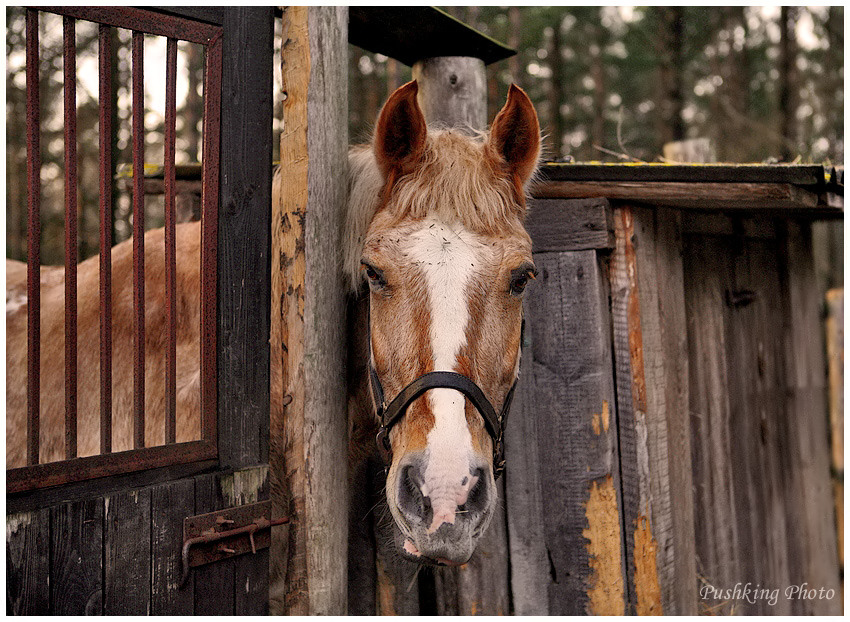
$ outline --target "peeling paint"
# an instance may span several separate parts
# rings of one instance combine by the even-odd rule
[[[616,493],[611,475],[591,483],[588,500],[585,505],[588,527],[583,530],[583,535],[587,540],[587,549],[589,556],[590,575],[588,579],[588,613],[598,615],[624,615],[625,611],[623,576],[621,562],[621,535]]]
[[[231,505],[243,505],[257,502],[259,492],[266,482],[268,475],[268,466],[261,466],[225,475],[220,478],[222,497]]]
[[[652,535],[649,517],[641,515],[637,519],[634,534],[634,559],[635,569],[634,580],[637,599],[636,610],[637,615],[663,615],[660,586],[658,581],[657,564],[657,544]]]
[[[591,422],[593,430],[596,435],[601,435],[603,430],[606,434],[609,430],[610,422],[610,411],[608,401],[603,400],[601,413],[593,413]]]
[[[20,528],[30,525],[33,516],[27,512],[16,514],[7,516],[7,544],[11,541],[12,536],[16,535]]]

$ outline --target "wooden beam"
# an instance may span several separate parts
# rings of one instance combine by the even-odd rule
[[[287,7],[283,14],[283,80],[285,92],[278,199],[273,205],[273,284],[272,381],[271,490],[274,516],[290,516],[291,525],[273,538],[270,612],[294,615],[345,614],[347,597],[347,484],[346,467],[347,445],[345,370],[345,290],[337,260],[346,190],[347,139],[346,56],[347,9],[343,7]]]
[[[537,184],[533,189],[534,196],[541,198],[602,198],[642,202],[665,206],[692,209],[740,209],[744,210],[765,209],[816,209],[826,212],[839,210],[818,203],[818,198],[815,193],[787,183],[736,183],[680,182],[641,182],[619,181],[606,182],[590,181],[548,181]]]
[[[573,250],[609,249],[614,247],[614,232],[611,207],[606,199],[533,199],[529,201],[529,212],[526,222],[526,229],[532,239],[534,253],[543,252],[559,252]]]

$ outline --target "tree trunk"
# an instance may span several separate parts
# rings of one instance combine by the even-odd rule
[[[796,132],[794,115],[796,110],[797,99],[794,95],[794,90],[797,79],[795,66],[797,53],[796,39],[794,31],[797,15],[797,7],[782,6],[780,17],[780,45],[779,68],[780,79],[779,100],[780,134],[785,139],[782,146],[781,159],[787,162],[793,160],[795,156]]]
[[[683,7],[671,7],[658,7],[661,31],[655,41],[657,55],[659,59],[658,74],[658,82],[660,110],[656,118],[656,133],[662,144],[683,139],[685,134],[682,112],[684,100],[682,87],[683,55],[683,36],[684,12]]]
[[[549,91],[549,106],[552,118],[552,137],[552,147],[551,154],[555,159],[559,159],[564,155],[563,144],[563,139],[565,131],[564,123],[560,108],[563,96],[563,69],[561,61],[561,49],[562,45],[561,30],[561,16],[555,26],[548,55],[549,63],[552,74]]]

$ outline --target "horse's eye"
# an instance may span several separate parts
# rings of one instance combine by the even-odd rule
[[[386,285],[386,281],[381,270],[363,261],[361,263],[371,286],[382,288]]]
[[[515,295],[520,295],[524,290],[526,286],[528,281],[528,275],[523,275],[523,276],[513,279],[511,285],[511,293]]]
[[[535,278],[536,271],[530,264],[526,264],[513,272],[510,285],[510,293],[514,296],[520,296],[524,291],[530,278]]]

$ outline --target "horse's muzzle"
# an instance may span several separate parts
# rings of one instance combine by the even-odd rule
[[[409,535],[403,544],[403,549],[409,558],[422,562],[450,565],[466,563],[473,552],[478,539],[490,521],[496,495],[492,471],[489,465],[472,468],[456,481],[427,481],[423,475],[424,464],[421,455],[406,458],[404,465],[399,467],[396,485],[396,503],[397,509]]]

